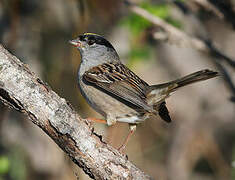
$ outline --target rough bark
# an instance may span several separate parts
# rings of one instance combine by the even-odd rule
[[[77,114],[69,103],[65,99],[58,96],[48,85],[38,78],[35,74],[30,71],[28,67],[0,45],[0,100],[6,105],[26,114],[32,122],[38,126],[53,139],[56,144],[71,158],[73,162],[83,169],[86,174],[95,179],[151,179],[150,177],[140,170],[115,149],[102,141],[102,137],[95,133],[92,127],[88,121],[82,118]]]

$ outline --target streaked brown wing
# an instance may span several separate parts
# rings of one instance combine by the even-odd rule
[[[85,72],[83,76],[83,79],[88,82],[92,84],[93,86],[98,87],[120,98],[126,102],[144,109],[148,111],[153,109],[152,108],[152,107],[147,104],[145,100],[146,98],[145,94],[146,90],[149,85],[141,79],[125,66],[119,63],[105,63],[103,64],[95,67]]]

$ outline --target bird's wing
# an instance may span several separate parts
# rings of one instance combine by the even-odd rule
[[[118,99],[122,102],[128,105],[133,106],[133,105],[148,111],[152,110],[152,107],[147,104],[146,99],[146,95],[145,95],[147,87],[149,87],[149,85],[141,79],[125,66],[123,64],[119,63],[104,63],[104,64],[94,67],[91,69],[85,72],[83,76],[83,80],[89,84],[104,91],[108,94],[113,95],[114,97]]]

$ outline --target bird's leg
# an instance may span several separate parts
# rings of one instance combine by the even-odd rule
[[[99,123],[107,124],[107,121],[102,119],[95,118],[91,117],[88,117],[87,120],[93,121]]]
[[[136,124],[129,124],[130,129],[129,133],[125,139],[123,143],[118,149],[119,152],[123,153],[124,149],[125,149],[127,144],[130,139],[131,135],[132,136],[136,129]]]

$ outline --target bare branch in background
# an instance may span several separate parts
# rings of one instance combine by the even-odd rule
[[[72,160],[76,164],[83,169],[84,172],[94,179],[150,179],[150,177],[136,167],[115,149],[102,141],[102,137],[96,134],[90,124],[87,120],[82,119],[73,109],[69,103],[64,99],[58,96],[54,91],[31,72],[28,67],[11,54],[0,45],[0,100],[5,104],[27,115],[33,123],[40,127],[43,131],[49,135],[53,140]]]
[[[144,9],[128,1],[126,1],[129,6],[131,11],[143,17],[148,20],[155,25],[163,29],[167,34],[167,38],[168,42],[174,44],[184,47],[192,47],[205,52],[209,51],[209,50],[206,45],[202,40],[192,37],[191,37],[182,31],[176,28],[170,24],[158,17],[153,15]],[[158,35],[158,32],[153,34],[153,37],[157,39]]]
[[[235,15],[234,6],[231,0],[223,0],[225,1],[217,0],[206,0],[208,1],[212,4],[224,15],[224,19],[228,20],[226,21],[232,24],[234,30],[235,28]]]
[[[235,60],[234,60],[230,58],[213,45],[213,42],[210,40],[205,40],[201,39],[191,36],[184,32],[180,30],[158,17],[153,15],[144,9],[135,4],[132,3],[128,1],[125,1],[126,3],[129,7],[131,11],[139,15],[148,20],[152,23],[158,27],[159,27],[166,33],[165,37],[162,33],[156,32],[152,36],[157,40],[166,40],[170,43],[175,44],[179,46],[186,47],[191,47],[196,49],[202,52],[204,52],[208,53],[217,58],[216,62],[212,61],[217,65],[217,67],[221,67],[223,65],[218,65],[219,61],[219,60],[223,60],[229,65],[234,68],[235,68]],[[224,78],[224,79],[232,93],[232,97],[234,97],[235,96],[234,85],[231,79],[232,79],[224,68],[221,72]]]
[[[218,10],[216,6],[215,6],[207,0],[190,0],[195,3],[196,3],[201,6],[208,11],[211,11],[212,12],[221,19],[225,18],[224,17],[224,14]]]
[[[233,83],[232,79],[224,66],[220,63],[218,59],[215,59],[215,63],[220,72],[223,74],[223,77],[232,94],[233,94],[231,98],[230,96],[230,100],[233,102],[235,102],[234,100],[235,94],[235,85]]]
[[[222,1],[220,0],[194,0],[184,1],[186,2],[174,0],[172,1],[176,4],[183,5],[183,6],[186,4],[190,6],[190,7],[195,5],[204,10],[208,12],[211,12],[220,19],[229,23],[233,26],[233,30],[235,27],[235,17],[234,6],[231,0]]]

